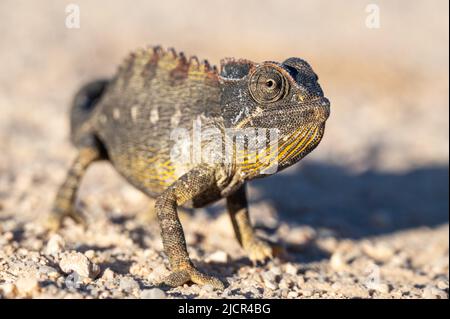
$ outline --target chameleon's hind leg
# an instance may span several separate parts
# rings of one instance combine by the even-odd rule
[[[179,286],[189,281],[202,285],[208,284],[217,289],[224,289],[223,283],[215,277],[204,274],[195,268],[188,255],[183,229],[178,216],[177,207],[212,186],[215,182],[213,170],[205,165],[192,170],[181,177],[158,197],[156,202],[155,207],[159,221],[164,249],[169,260],[172,272],[163,282],[172,287]]]
[[[90,146],[81,148],[76,158],[73,162],[68,172],[65,180],[58,190],[52,211],[47,221],[46,226],[51,230],[56,230],[60,228],[64,217],[71,217],[77,222],[84,224],[84,220],[81,214],[75,210],[75,205],[76,195],[82,178],[84,175],[89,165],[100,158],[100,151],[94,146]]]
[[[267,259],[271,259],[273,253],[270,245],[257,237],[251,224],[249,214],[245,187],[245,183],[236,191],[228,196],[226,200],[228,211],[235,233],[237,239],[248,255],[249,259],[254,263],[263,262]]]

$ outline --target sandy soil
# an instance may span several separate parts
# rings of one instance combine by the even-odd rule
[[[189,1],[154,5],[147,1],[102,1],[76,1],[81,11],[81,29],[65,28],[65,3],[58,1],[1,1],[0,6],[1,62],[0,87],[0,297],[73,298],[186,298],[209,297],[246,298],[448,298],[449,287],[448,104],[448,1],[436,1],[432,8],[427,1],[401,2],[379,1],[381,24],[379,29],[368,29],[364,22],[367,16],[364,2],[302,1],[271,2],[249,1],[244,5],[239,2]],[[195,263],[205,271],[215,274],[229,284],[223,293],[192,284],[171,290],[157,285],[168,272],[157,225],[151,212],[152,202],[130,186],[106,163],[94,164],[83,182],[79,205],[90,223],[86,230],[67,219],[61,234],[45,237],[40,223],[49,212],[54,195],[75,152],[68,140],[68,105],[74,91],[85,81],[112,73],[123,56],[132,49],[149,44],[163,44],[205,58],[216,64],[225,56],[245,57],[254,60],[282,60],[290,56],[301,56],[312,64],[333,107],[323,143],[301,163],[278,175],[250,183],[251,213],[259,233],[280,247],[281,255],[264,266],[252,267],[235,240],[222,203],[206,209],[181,213],[190,253]]]

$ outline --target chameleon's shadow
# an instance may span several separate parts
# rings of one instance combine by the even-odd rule
[[[391,233],[418,227],[435,227],[449,222],[449,173],[448,166],[431,166],[423,167],[401,173],[386,173],[373,170],[357,174],[343,167],[315,162],[306,162],[278,174],[251,182],[250,199],[252,203],[267,200],[275,206],[280,219],[292,224],[308,225],[317,229],[322,227],[330,230],[339,237],[355,239]]]

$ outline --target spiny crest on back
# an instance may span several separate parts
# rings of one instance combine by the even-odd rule
[[[164,49],[160,46],[151,46],[146,48],[141,48],[130,53],[119,67],[118,74],[123,76],[127,81],[131,81],[133,77],[149,80],[155,77],[157,70],[165,71],[169,73],[169,77],[175,83],[183,80],[187,78],[208,78],[217,79],[218,73],[216,66],[211,66],[207,60],[200,61],[196,56],[190,56],[188,59],[182,51],[178,52],[173,48]]]

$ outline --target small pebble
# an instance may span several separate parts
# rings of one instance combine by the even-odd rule
[[[449,281],[447,280],[439,280],[437,284],[437,287],[442,290],[449,289]]]
[[[222,251],[216,251],[210,255],[205,259],[207,263],[208,262],[225,263],[227,263],[229,259],[229,258],[228,254],[226,252]]]
[[[389,285],[384,283],[376,285],[375,285],[374,289],[381,293],[385,293],[383,294],[389,293],[390,289]]]
[[[128,277],[124,277],[120,279],[120,281],[119,288],[124,291],[129,292],[136,291],[134,290],[139,290],[139,283],[135,280],[132,278]]]
[[[332,289],[336,291],[340,290],[342,288],[342,284],[338,282],[334,282],[331,286]]]
[[[250,283],[243,284],[244,287],[248,287],[245,290],[245,292],[247,292],[251,294],[252,296],[252,298],[259,298],[260,294],[259,290]]]
[[[264,283],[265,287],[271,290],[276,290],[277,288],[277,286],[273,281],[264,279]]]
[[[287,263],[285,266],[285,272],[288,274],[296,276],[294,275],[296,275],[298,271],[297,267],[296,267],[290,263]]]
[[[277,275],[281,275],[282,273],[281,268],[277,266],[274,266],[270,268],[270,272],[274,274],[275,276]]]
[[[347,265],[344,260],[341,254],[342,253],[337,252],[335,253],[334,253],[330,259],[330,265],[333,270],[338,271],[342,271],[346,269]]]
[[[29,251],[25,248],[19,248],[17,251],[17,253],[23,257],[26,257],[29,253]]]
[[[302,295],[306,297],[311,297],[313,295],[313,291],[309,289],[305,289],[302,291]]]
[[[71,252],[63,255],[59,263],[60,268],[64,273],[68,274],[72,272],[76,272],[78,274],[83,277],[88,277],[93,279],[99,274],[100,270],[98,266],[90,261],[84,254],[77,252]]]
[[[163,265],[160,265],[155,268],[150,273],[147,277],[147,281],[148,280],[153,283],[159,282],[160,281],[166,276],[168,272],[167,268]]]
[[[61,236],[57,234],[53,234],[48,241],[45,250],[45,254],[50,255],[56,255],[64,250],[65,245],[65,241],[64,240]]]
[[[376,261],[383,262],[385,262],[392,258],[394,254],[394,251],[388,246],[384,244],[373,244],[367,241],[362,244],[362,249],[365,254]]]
[[[167,297],[166,293],[162,290],[158,288],[153,288],[149,289],[146,289],[141,291],[140,296],[141,299],[166,299]]]
[[[262,274],[262,276],[264,281],[275,281],[276,276],[273,272],[269,271],[267,271]]]
[[[14,237],[14,234],[11,232],[9,231],[5,233],[4,234],[3,236],[6,241],[12,241]]]
[[[25,276],[20,278],[16,281],[15,285],[19,294],[30,295],[34,292],[39,290],[39,283],[37,277],[34,275],[27,275]]]
[[[202,292],[206,293],[210,293],[214,291],[214,287],[212,285],[208,284],[207,284],[203,286],[202,287]]]
[[[0,292],[2,292],[2,294],[8,298],[14,298],[17,293],[17,286],[12,283],[6,283],[2,285],[0,285]]]
[[[108,281],[109,280],[113,280],[115,275],[113,271],[109,268],[106,268],[101,278]]]
[[[303,276],[298,276],[297,279],[297,286],[300,287],[305,283],[305,280]]]
[[[282,290],[280,291],[279,289],[278,294],[282,297],[280,298],[286,299],[289,292],[289,290],[288,289],[284,289],[280,288]]]
[[[280,289],[289,289],[290,287],[289,282],[288,284],[287,280],[283,279],[281,279],[278,285]]]
[[[53,267],[44,265],[39,268],[39,272],[46,275],[51,278],[54,279],[58,277],[59,275],[59,274],[58,270]]]
[[[298,292],[292,291],[291,291],[287,294],[287,298],[291,298],[291,299],[293,298],[297,298],[298,296]]]
[[[448,294],[441,290],[436,287],[432,286],[427,286],[424,290],[422,296],[423,298],[428,299],[448,299]]]
[[[88,250],[84,253],[87,258],[92,259],[95,257],[95,251],[93,250]]]

